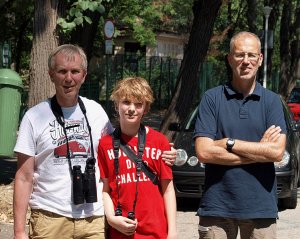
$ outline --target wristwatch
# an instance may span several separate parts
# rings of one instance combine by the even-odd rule
[[[226,141],[227,150],[231,152],[232,149],[235,143],[235,139],[231,138],[228,138],[227,143]]]

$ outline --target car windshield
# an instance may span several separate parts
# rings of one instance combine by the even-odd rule
[[[300,88],[294,88],[292,91],[288,101],[288,103],[300,103]]]

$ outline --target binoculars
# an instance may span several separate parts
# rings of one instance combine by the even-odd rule
[[[95,164],[96,160],[92,158],[88,158],[86,164],[85,171],[83,174],[81,171],[81,166],[79,165],[74,165],[73,168],[73,201],[75,205],[82,204],[85,202],[88,203],[92,203],[97,202],[97,191],[96,187],[95,170]]]
[[[118,206],[115,211],[115,216],[122,216],[122,211],[121,206]],[[135,220],[135,213],[133,211],[129,211],[131,212],[128,212],[127,218],[132,219],[130,220]]]

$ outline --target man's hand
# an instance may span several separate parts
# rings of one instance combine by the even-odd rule
[[[170,143],[171,149],[170,151],[164,151],[162,155],[162,158],[165,163],[169,166],[173,166],[174,165],[177,154],[177,151],[173,148],[174,144],[172,143]]]
[[[22,233],[16,234],[14,235],[14,239],[28,239],[29,238],[26,232],[25,231]]]
[[[260,142],[275,142],[279,139],[281,130],[282,129],[278,126],[273,125],[269,127],[265,132]]]

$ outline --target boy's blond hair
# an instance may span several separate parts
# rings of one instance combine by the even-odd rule
[[[153,102],[154,101],[153,92],[150,86],[147,81],[143,78],[139,77],[130,77],[122,79],[118,82],[117,83],[110,97],[111,100],[114,101],[116,107],[120,100],[124,98],[130,100],[136,100],[141,102],[144,101],[146,102],[145,113],[149,112],[150,108],[150,106]]]

